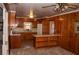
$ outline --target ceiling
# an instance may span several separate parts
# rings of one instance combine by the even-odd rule
[[[48,16],[52,16],[60,13],[53,11],[54,9],[54,7],[44,8],[41,7],[51,5],[56,5],[56,3],[17,3],[13,4],[9,3],[9,10],[15,10],[16,12],[16,16],[19,17],[25,17],[29,14],[30,10],[29,12],[30,8],[31,7],[32,7],[34,11],[34,15],[35,14],[37,18],[40,18]],[[63,12],[61,13],[63,13],[75,10],[79,9],[79,7],[78,7],[75,9],[69,9]],[[77,3],[73,3],[73,5],[78,5],[79,6],[79,4]]]

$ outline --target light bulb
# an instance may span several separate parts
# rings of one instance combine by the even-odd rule
[[[69,6],[65,6],[66,10],[68,7]]]
[[[31,7],[30,10],[29,18],[34,18],[34,16],[33,9]]]

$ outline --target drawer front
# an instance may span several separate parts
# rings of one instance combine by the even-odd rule
[[[57,42],[55,41],[48,41],[48,46],[56,46],[57,44]]]
[[[44,47],[48,45],[47,42],[36,42],[36,47]]]
[[[35,39],[37,40],[35,41],[47,41],[47,37],[39,37]]]
[[[50,37],[47,39],[52,40],[57,40],[57,37]]]

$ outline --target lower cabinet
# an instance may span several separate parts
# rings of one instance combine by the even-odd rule
[[[35,48],[36,47],[43,47],[47,46],[47,41],[42,41],[44,42],[36,42]]]
[[[66,39],[66,37],[60,37],[58,45],[65,49],[66,49],[74,53],[79,55],[79,35],[77,34],[78,35],[74,34],[76,35],[72,35],[68,37],[68,35]]]
[[[79,55],[79,35],[77,35],[76,38],[76,44],[75,49],[75,53]]]
[[[57,37],[55,36],[56,37],[52,36],[54,37],[36,37],[35,40],[35,45],[36,49],[38,47],[46,47],[53,46],[57,46]]]
[[[21,48],[21,42],[22,44],[21,37],[20,36],[10,36],[10,49]]]
[[[32,40],[33,39],[33,35],[32,34],[34,33],[30,32],[23,32],[21,33],[22,39],[22,41],[25,43],[27,43],[28,40]]]
[[[56,46],[57,44],[57,37],[48,37],[48,46]]]

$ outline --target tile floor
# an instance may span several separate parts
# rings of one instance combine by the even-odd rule
[[[17,49],[11,49],[10,52],[11,55],[75,55],[73,53],[62,48],[58,47],[51,47],[37,48],[37,49],[33,47],[33,41],[31,40],[32,41],[28,41],[24,44],[23,44],[21,48]]]
[[[73,53],[62,48],[58,47],[54,47],[46,48],[47,47],[43,48],[38,48],[36,49],[33,47],[29,48],[25,48],[15,49],[11,49],[10,52],[11,55],[75,55]]]

